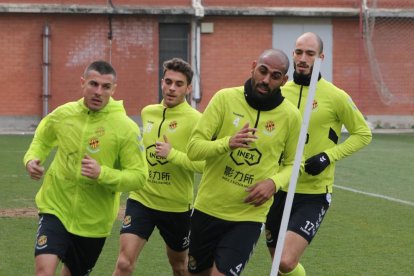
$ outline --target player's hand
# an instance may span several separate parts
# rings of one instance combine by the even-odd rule
[[[101,171],[101,168],[98,162],[94,159],[87,155],[85,155],[81,162],[81,175],[88,177],[92,179],[96,179],[98,178]]]
[[[330,160],[328,156],[325,152],[323,152],[308,158],[305,162],[305,172],[309,174],[314,176],[319,174],[330,164]]]
[[[258,137],[252,134],[258,130],[255,128],[249,128],[249,123],[246,123],[241,130],[231,137],[229,141],[229,145],[230,149],[243,148],[250,148],[250,143],[255,141]]]
[[[245,198],[244,202],[247,203],[251,204],[257,207],[263,204],[268,200],[273,197],[273,196],[276,191],[275,183],[271,179],[267,179],[257,183],[251,187],[247,188],[246,190],[250,194]]]
[[[44,172],[44,168],[45,167],[41,166],[41,161],[37,159],[35,159],[28,161],[26,164],[26,169],[30,177],[35,180],[38,180],[43,176]]]
[[[168,158],[167,157],[171,150],[171,144],[170,144],[166,135],[163,135],[164,142],[161,142],[159,141],[154,144],[156,145],[155,152],[158,157]]]

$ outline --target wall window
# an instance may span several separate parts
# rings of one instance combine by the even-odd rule
[[[160,85],[162,77],[163,71],[163,62],[174,57],[181,58],[189,63],[189,44],[190,28],[190,24],[182,23],[160,23],[159,26],[159,83]],[[162,99],[162,95],[161,86],[159,85],[159,101],[163,100]]]

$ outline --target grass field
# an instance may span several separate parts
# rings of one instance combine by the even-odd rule
[[[315,239],[306,252],[302,262],[309,276],[330,275],[414,275],[414,183],[412,178],[414,169],[414,134],[375,134],[370,145],[354,155],[338,163],[337,168],[333,203]],[[0,210],[9,209],[35,207],[34,196],[41,183],[33,181],[27,176],[22,163],[22,158],[31,140],[32,136],[10,135],[0,135]],[[8,276],[33,275],[34,268],[33,250],[37,221],[36,217],[4,217],[0,218],[0,275]],[[141,255],[134,275],[172,275],[164,251],[164,245],[156,231]],[[94,270],[92,275],[111,275],[118,254],[118,231],[121,221],[117,221]],[[262,237],[243,275],[269,275],[272,266]]]

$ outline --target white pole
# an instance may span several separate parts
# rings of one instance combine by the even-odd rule
[[[304,147],[306,140],[307,132],[315,93],[317,80],[319,75],[321,62],[321,58],[316,58],[313,69],[304,113],[295,158],[289,185],[289,187],[282,217],[281,225],[275,251],[275,255],[272,264],[272,268],[270,276],[275,276],[278,274],[281,257],[284,245],[285,236],[290,215],[293,199],[300,167],[301,162],[303,154]]]

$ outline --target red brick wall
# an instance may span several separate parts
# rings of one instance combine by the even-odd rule
[[[238,7],[243,6],[257,6],[280,7],[289,7],[293,6],[298,7],[343,7],[352,8],[359,7],[361,0],[333,0],[329,1],[323,0],[294,0],[296,1],[288,0],[240,0],[203,0],[202,2],[204,6],[234,6]]]
[[[13,14],[5,14],[0,17],[0,58],[1,62],[0,71],[0,82],[2,85],[0,92],[1,105],[0,103],[0,115],[10,115],[15,114],[24,115],[41,114],[40,107],[41,100],[40,98],[42,86],[42,69],[41,65],[42,61],[42,52],[41,39],[42,25],[37,16],[33,15],[17,16]]]
[[[0,55],[3,64],[0,68],[0,82],[7,85],[0,92],[2,103],[0,107],[0,115],[42,115],[42,37],[43,27],[46,22],[50,25],[50,90],[51,96],[49,104],[51,110],[65,102],[80,99],[80,78],[85,68],[91,61],[99,59],[109,60],[108,20],[106,16],[92,15],[51,15],[47,16],[33,15],[18,15],[14,14],[0,17],[0,35],[2,39]],[[129,16],[115,17],[113,23],[112,62],[118,74],[118,87],[114,98],[123,99],[128,113],[136,116],[144,105],[158,101],[158,23],[152,18]]]
[[[250,6],[285,7],[293,6],[298,7],[335,7],[356,8],[360,7],[362,0],[333,0],[329,1],[323,0],[296,0],[293,4],[291,0],[213,0],[201,0],[202,5],[206,7],[211,6],[227,6],[246,7]],[[192,6],[192,0],[112,0],[112,4],[116,7],[118,5],[157,6]],[[54,0],[14,0],[12,1],[0,0],[0,3],[30,4],[56,4],[71,5],[75,4],[80,5],[99,5],[108,6],[109,4],[107,0],[62,0],[58,1]],[[389,8],[391,7],[410,8],[414,7],[413,1],[407,0],[380,0],[378,3],[378,7]],[[373,1],[368,1],[369,5]]]
[[[50,44],[50,97],[49,112],[63,103],[81,98],[79,79],[88,63],[97,59],[109,60],[108,19],[106,15],[44,14],[34,14],[2,13],[0,17],[0,82],[2,86],[0,93],[0,116],[40,116],[42,112],[42,38],[43,26],[48,23],[51,31]],[[386,46],[376,52],[387,63],[382,65],[384,79],[395,89],[398,101],[388,104],[381,101],[377,87],[374,85],[368,58],[361,40],[361,33],[358,19],[337,18],[332,20],[333,28],[333,82],[351,95],[364,114],[373,115],[414,115],[414,82],[412,78],[413,65],[409,57],[401,50],[390,51]],[[202,99],[198,108],[203,111],[212,95],[220,89],[225,87],[242,85],[250,75],[251,64],[263,50],[272,47],[272,17],[241,17],[207,16],[201,21],[214,23],[214,33],[201,34],[201,81]],[[129,115],[136,116],[144,106],[158,101],[158,16],[124,15],[113,15],[113,25],[112,62],[119,75],[118,88],[115,99],[123,99]],[[386,45],[401,40],[401,36],[393,39],[392,35],[404,30],[404,26],[396,25],[386,34],[376,35],[376,42]],[[408,45],[414,45],[414,41],[407,41],[408,36],[402,36]],[[203,5],[218,3],[218,1],[206,0]],[[89,1],[104,4],[108,1]],[[111,1],[116,5],[122,1]],[[267,1],[257,1],[258,5]],[[61,1],[61,3],[68,3],[73,1]],[[181,4],[186,1],[174,1]],[[352,1],[336,1],[342,3]],[[406,85],[400,86],[403,81]]]
[[[199,106],[200,110],[204,110],[211,96],[220,89],[225,87],[238,86],[243,85],[245,81],[250,77],[252,63],[260,54],[264,50],[272,47],[272,18],[246,17],[236,17],[232,18],[218,17],[206,17],[203,21],[214,23],[214,33],[201,35],[201,85],[203,97]]]
[[[62,0],[58,1],[54,0],[14,0],[12,1],[0,0],[0,3],[5,3],[26,4],[50,4],[73,5],[73,4],[80,5],[101,5],[105,6],[109,5],[108,0]],[[112,0],[112,4],[115,6],[120,5],[153,5],[174,6],[191,6],[193,0]]]
[[[381,25],[377,20],[373,43],[376,47],[374,49],[375,55],[369,57],[367,54],[366,44],[361,40],[361,33],[357,20],[347,19],[334,19],[333,24],[333,82],[348,92],[364,114],[375,115],[414,115],[414,81],[411,74],[407,74],[407,72],[413,72],[414,66],[404,53],[408,53],[411,46],[408,45],[414,45],[414,40],[412,35],[404,35],[404,31],[408,34],[410,31],[408,26],[402,23],[393,25],[387,24],[385,32],[380,32]],[[382,88],[385,92],[393,95],[392,101],[388,102],[386,98],[381,94],[378,81],[374,84],[374,75],[370,63],[375,62],[379,65],[383,82]],[[402,35],[405,40],[405,48],[401,48],[403,44],[399,43],[395,43],[392,50],[389,46],[395,41],[400,41]]]

